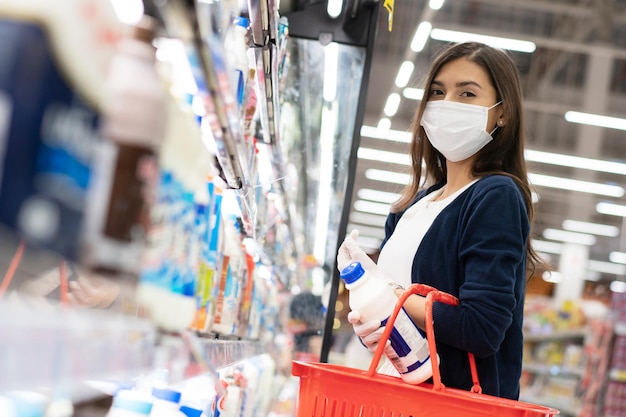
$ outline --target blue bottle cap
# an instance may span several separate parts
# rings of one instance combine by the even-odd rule
[[[234,19],[234,23],[247,29],[249,24],[249,19],[244,17],[238,17]]]
[[[189,417],[201,417],[202,413],[202,410],[200,410],[187,406],[180,406],[180,411],[184,414]]]
[[[159,399],[176,403],[180,402],[181,396],[180,392],[165,388],[152,388],[152,396]]]
[[[346,267],[342,270],[340,275],[341,279],[343,279],[346,284],[352,284],[358,280],[364,275],[365,271],[360,263],[361,262],[353,262]]]

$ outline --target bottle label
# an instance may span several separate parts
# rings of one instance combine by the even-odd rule
[[[405,374],[419,368],[429,357],[428,342],[423,332],[419,329],[408,315],[403,307],[398,314],[389,338],[391,345],[385,350],[385,354],[400,374]],[[388,318],[381,322],[382,327],[387,324]]]

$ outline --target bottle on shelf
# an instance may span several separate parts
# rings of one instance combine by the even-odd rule
[[[149,208],[155,197],[158,175],[158,154],[166,133],[168,114],[167,94],[156,68],[155,47],[151,44],[155,37],[157,22],[145,15],[134,28],[131,35],[120,40],[108,74],[102,108],[103,123],[102,130],[103,139],[99,150],[93,184],[90,188],[83,246],[83,260],[86,265],[97,271],[138,275],[149,221]]]
[[[415,324],[402,307],[394,323],[394,327],[389,338],[390,346],[386,347],[384,353],[406,383],[419,384],[432,376],[431,360],[425,334]],[[360,312],[362,322],[368,322],[374,320],[380,320],[382,326],[386,325],[387,321],[393,312],[398,300],[393,287],[389,285],[387,281],[366,271],[359,262],[354,262],[342,270],[341,276],[349,293],[349,305],[351,310]]]
[[[180,411],[180,406],[181,392],[166,388],[158,388],[156,387],[152,389],[153,405],[150,415],[150,417],[187,417],[184,413]]]
[[[153,406],[153,401],[145,394],[137,391],[129,390],[121,390],[115,394],[112,405],[107,414],[106,417],[149,417]]]

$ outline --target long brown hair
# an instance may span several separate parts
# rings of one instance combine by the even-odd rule
[[[492,174],[506,175],[513,179],[519,187],[525,199],[527,214],[531,225],[534,217],[534,210],[524,154],[524,150],[526,141],[523,126],[522,96],[519,72],[512,58],[503,51],[477,42],[470,42],[453,45],[441,52],[434,60],[424,85],[426,98],[433,80],[445,64],[462,58],[481,66],[487,74],[496,92],[496,101],[502,101],[503,118],[508,122],[493,133],[493,139],[476,154],[471,171],[472,177],[482,177]],[[445,157],[431,145],[420,122],[427,102],[425,98],[418,107],[412,122],[412,141],[410,146],[412,181],[403,191],[399,200],[392,205],[392,212],[401,212],[411,205],[421,187],[445,182],[447,174]],[[546,266],[544,261],[534,252],[529,237],[526,247],[528,263],[533,273],[537,265]],[[425,166],[424,174],[422,167],[423,161]]]

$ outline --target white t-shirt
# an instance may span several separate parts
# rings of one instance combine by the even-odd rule
[[[388,277],[405,288],[411,285],[411,276],[413,261],[417,250],[423,238],[440,212],[459,195],[477,181],[476,179],[441,201],[431,201],[441,195],[442,189],[432,192],[424,197],[408,209],[401,217],[393,233],[379,254],[378,263],[379,270]]]

